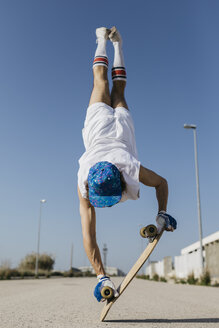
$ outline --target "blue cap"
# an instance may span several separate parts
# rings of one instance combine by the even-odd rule
[[[120,201],[122,197],[121,182],[120,177],[120,173],[116,166],[106,161],[102,161],[104,162],[99,162],[94,165],[89,171],[88,177],[89,199],[90,203],[95,207],[109,207],[114,205]]]

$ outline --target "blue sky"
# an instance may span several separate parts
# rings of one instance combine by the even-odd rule
[[[95,28],[102,26],[117,26],[123,37],[125,61],[128,75],[126,96],[135,124],[137,146],[140,160],[143,165],[154,170],[166,178],[169,184],[169,197],[168,212],[178,219],[178,230],[173,233],[166,233],[152,256],[153,261],[168,255],[178,255],[182,248],[198,240],[198,230],[193,139],[192,131],[183,129],[183,123],[197,124],[198,149],[203,227],[204,236],[219,230],[218,215],[219,156],[218,151],[219,85],[219,46],[218,42],[219,24],[218,18],[219,2],[215,0],[200,0],[110,1],[60,1],[52,0],[24,1],[2,0],[0,4],[0,151],[1,155],[0,168],[0,262],[9,259],[14,267],[26,254],[36,250],[40,199],[47,198],[47,203],[43,205],[40,252],[47,252],[56,256],[56,269],[69,269],[71,244],[74,244],[73,266],[80,266],[88,264],[83,248],[77,194],[77,180],[78,160],[84,150],[81,133],[92,86],[92,62],[95,50]],[[143,246],[139,233],[140,226],[154,222],[157,208],[154,189],[141,186],[141,200],[127,202],[110,209],[97,210],[97,233],[100,249],[105,242],[108,247],[108,265],[121,267],[125,272],[135,262]],[[109,43],[107,51],[111,68],[113,57],[113,49]]]

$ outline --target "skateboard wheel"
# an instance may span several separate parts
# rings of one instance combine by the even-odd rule
[[[148,226],[141,228],[140,233],[140,234],[143,238],[147,238],[154,237],[157,235],[157,227],[154,225],[148,225]]]
[[[107,286],[106,286],[102,288],[101,293],[102,297],[106,299],[110,299],[113,298],[114,293],[112,288],[111,288]]]

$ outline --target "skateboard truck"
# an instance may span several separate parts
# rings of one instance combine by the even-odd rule
[[[152,224],[145,227],[142,227],[140,230],[140,235],[144,238],[148,238],[149,240],[149,242],[153,242],[153,241],[157,235],[158,234],[157,227],[154,225]]]

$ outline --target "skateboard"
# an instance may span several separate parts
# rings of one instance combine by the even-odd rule
[[[136,275],[143,265],[147,260],[153,251],[160,239],[163,233],[164,229],[163,228],[159,234],[158,235],[156,226],[152,225],[148,225],[140,230],[140,235],[145,238],[149,238],[149,242],[145,249],[136,262],[130,270],[122,282],[117,289],[119,296],[115,298],[114,296],[113,298],[113,290],[109,287],[105,287],[101,290],[101,294],[106,300],[105,304],[101,313],[100,320],[100,321],[104,321],[109,311],[112,306],[121,295]]]

